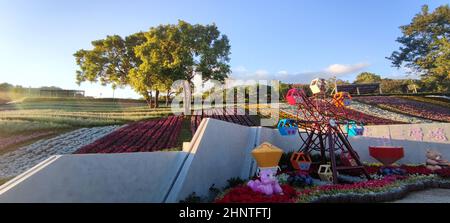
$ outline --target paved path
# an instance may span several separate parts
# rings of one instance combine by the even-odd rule
[[[409,193],[405,198],[392,202],[395,203],[450,203],[450,189],[430,189],[426,190]]]

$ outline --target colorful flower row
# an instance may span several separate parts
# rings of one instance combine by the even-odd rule
[[[298,191],[298,199],[295,201],[300,203],[311,202],[382,202],[395,200],[405,196],[408,192],[430,188],[445,188],[450,189],[450,180],[441,178],[434,175],[411,175],[409,176],[389,176],[381,179],[347,185],[331,185],[321,186],[310,189],[306,189]]]
[[[433,171],[430,170],[425,167],[427,166],[421,165],[403,165],[399,166],[393,166],[388,168],[398,168],[402,170],[406,171],[407,174],[412,175],[417,174],[424,175],[428,175],[433,174]],[[385,168],[384,166],[374,165],[367,165],[365,167],[369,174],[376,174],[381,172],[379,171],[383,168]]]
[[[223,109],[216,109],[198,110],[194,111],[194,113],[191,117],[191,131],[193,135],[200,124],[200,123],[203,118],[212,118],[233,123],[248,126],[255,126],[255,124],[250,118],[248,115],[244,115],[244,111],[242,109],[238,111],[239,110],[235,110],[232,108],[225,108]]]
[[[138,152],[157,151],[162,149],[175,147],[180,133],[183,120],[183,116],[169,116],[169,117],[156,120],[143,121],[130,124],[111,133],[99,139],[92,143],[81,148],[74,153],[111,153],[134,152]]]
[[[37,132],[30,134],[26,134],[13,136],[5,138],[0,138],[0,149],[2,149],[12,145],[22,143],[31,140],[36,139],[47,136],[48,136],[54,133],[51,131],[47,132]]]
[[[434,104],[412,100],[409,100],[404,98],[381,96],[372,96],[370,97],[358,97],[357,100],[366,103],[376,105],[382,108],[409,115],[412,115],[432,120],[439,121],[443,121],[450,122],[450,109],[445,107]]]
[[[347,108],[346,108],[342,110],[344,111],[344,114],[339,115],[343,118],[350,120],[352,120],[363,123],[367,125],[376,125],[397,124],[402,124],[403,122],[396,121],[370,115],[351,109]],[[288,118],[295,119],[297,118],[295,114],[298,112],[291,109],[282,109],[280,113],[280,118]]]
[[[225,195],[221,196],[215,200],[216,203],[294,203],[298,195],[296,190],[292,186],[286,185],[281,185],[283,191],[283,195],[277,195],[267,196],[263,194],[258,192],[254,192],[251,188],[245,185],[240,185],[236,187],[232,188],[225,192]]]
[[[249,203],[280,202],[284,203],[291,202],[318,202],[343,200],[351,202],[354,201],[367,201],[369,196],[371,201],[383,201],[392,200],[400,197],[410,190],[424,189],[428,187],[437,187],[450,188],[450,169],[443,169],[438,171],[432,172],[422,165],[418,166],[412,166],[404,165],[396,168],[400,168],[408,173],[404,175],[392,175],[380,176],[380,179],[376,179],[348,184],[330,184],[318,186],[312,186],[292,187],[293,184],[287,180],[281,181],[284,195],[277,195],[267,196],[261,193],[253,192],[247,185],[241,185],[227,190],[218,197],[215,202],[222,203]],[[375,166],[371,165],[366,167],[372,175],[379,173],[381,166]],[[290,175],[284,172],[279,175]]]

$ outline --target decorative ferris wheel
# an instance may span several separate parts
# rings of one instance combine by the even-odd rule
[[[351,95],[345,92],[336,92],[330,96],[326,92],[327,89],[325,80],[317,78],[311,81],[310,88],[314,96],[308,97],[302,89],[290,89],[287,93],[286,98],[289,104],[296,107],[296,111],[295,118],[287,120],[281,120],[278,127],[282,135],[291,135],[298,134],[302,142],[302,146],[291,156],[291,162],[294,168],[306,167],[310,165],[302,165],[306,160],[310,160],[309,156],[314,151],[319,152],[321,159],[320,163],[330,169],[329,180],[334,183],[338,183],[338,171],[348,170],[359,171],[367,178],[371,179],[360,160],[358,155],[349,142],[348,137],[361,135],[363,131],[363,126],[355,120],[351,119],[349,115],[349,111],[346,107],[351,104]],[[337,164],[337,159],[340,159],[339,166]],[[327,167],[328,159],[330,164]],[[342,131],[345,126],[346,131]],[[297,132],[291,130],[295,128]]]

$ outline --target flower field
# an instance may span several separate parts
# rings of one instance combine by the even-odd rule
[[[181,126],[184,118],[183,116],[169,116],[166,118],[157,119],[155,120],[143,121],[132,123],[113,132],[99,139],[92,143],[81,148],[74,153],[80,154],[87,153],[113,153],[136,152],[142,152],[157,151],[163,149],[175,147],[181,130]]]
[[[0,155],[0,179],[15,176],[23,172],[42,161],[53,155],[68,154],[72,153],[82,147],[111,132],[118,128],[120,126],[109,126],[105,127],[83,128],[63,134],[53,138],[44,140],[40,140],[30,145],[22,147],[16,150]]]
[[[380,166],[366,166],[374,179],[365,181],[359,181],[351,183],[311,185],[305,184],[301,186],[290,181],[283,181],[283,175],[290,174],[298,174],[296,173],[283,172],[276,175],[283,189],[284,194],[268,196],[258,192],[253,191],[244,183],[225,190],[216,197],[215,203],[292,203],[297,202],[301,203],[310,202],[380,202],[396,200],[401,198],[411,191],[421,190],[429,188],[450,188],[450,169],[444,169],[434,172],[430,171],[423,166],[413,166],[403,165],[399,167],[404,174],[399,175],[395,174],[382,175],[380,172]]]
[[[361,112],[365,114],[377,117],[388,119],[395,121],[406,123],[430,123],[433,121],[428,119],[427,119],[400,113],[391,111],[389,110],[383,109],[377,106],[359,102],[354,100],[349,107],[350,108],[357,111]]]
[[[35,132],[31,134],[21,134],[13,136],[5,137],[0,137],[0,154],[2,154],[6,148],[16,144],[20,144],[31,140],[36,139],[47,136],[51,135],[55,132],[50,131],[46,132],[46,131],[42,132]]]
[[[367,125],[379,125],[396,124],[400,124],[405,123],[401,121],[397,121],[376,116],[367,114],[362,112],[347,108],[346,110],[348,118],[355,121],[364,123]],[[295,107],[287,105],[285,105],[281,107],[280,118],[295,118],[297,113],[297,111]]]
[[[450,109],[450,100],[448,96],[435,96],[431,95],[427,96],[412,96],[408,95],[410,96],[398,96],[396,97],[403,98],[408,100],[412,100],[422,102],[429,103],[437,105],[444,107],[446,107]]]
[[[221,120],[237,124],[248,126],[255,126],[256,124],[252,121],[248,115],[242,115],[240,114],[245,114],[244,110],[240,108],[235,109],[231,108],[226,108],[222,109],[213,109],[201,110],[195,110],[192,116],[191,117],[191,131],[193,135],[200,124],[200,123],[203,118],[212,118]]]
[[[412,115],[436,121],[450,122],[450,109],[442,106],[422,101],[410,100],[403,98],[394,97],[378,96],[371,96],[369,97],[359,97],[355,99],[357,100],[366,103],[379,106],[379,107],[393,111],[405,114]]]

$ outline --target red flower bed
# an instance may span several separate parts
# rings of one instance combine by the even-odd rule
[[[417,166],[413,166],[403,165],[399,168],[406,170],[408,174],[415,174],[428,175],[433,174],[433,171],[432,171],[428,169],[423,165]]]
[[[217,203],[288,203],[295,202],[295,198],[297,197],[297,191],[292,187],[288,185],[281,185],[284,195],[276,195],[268,196],[258,192],[254,192],[251,188],[245,185],[241,185],[233,188],[228,191],[223,197],[214,201]]]
[[[330,110],[337,116],[341,119],[345,119],[352,120],[363,123],[367,125],[374,125],[397,124],[403,124],[403,122],[396,121],[379,117],[374,116],[363,113],[349,108],[338,108],[330,105],[319,100],[313,100],[314,104],[317,104],[320,108],[320,104],[324,110]],[[297,115],[298,111],[292,107],[287,109],[281,109],[282,113],[286,113],[289,118],[297,119]],[[303,118],[304,114],[301,112],[299,112],[300,118]]]
[[[403,176],[391,175],[393,176],[387,176],[382,179],[365,181],[366,182],[359,182],[351,184],[341,184],[327,185],[319,186],[315,188],[311,189],[306,189],[299,191],[299,196],[309,194],[315,191],[333,191],[344,190],[365,189],[378,188],[383,187],[392,183],[396,181],[397,180],[404,179],[407,177]]]
[[[240,115],[245,113],[241,109],[238,114],[238,110],[234,110],[233,108],[226,108],[224,109],[218,109],[196,110],[194,113],[191,117],[191,131],[193,135],[200,124],[200,123],[203,118],[212,118],[233,123],[248,126],[255,126],[256,124],[252,121],[248,115]]]
[[[138,152],[155,151],[176,146],[177,140],[180,133],[183,117],[181,116],[170,116],[168,117],[157,120],[143,121],[130,124],[111,133],[99,139],[92,143],[81,148],[74,153],[80,154],[81,153],[111,153],[134,152]]]
[[[402,165],[400,166],[392,166],[392,168],[399,168],[405,170],[407,174],[412,175],[410,174],[415,174],[428,175],[433,174],[433,171],[432,171],[428,169],[423,165],[416,166]],[[365,166],[365,168],[369,174],[375,174],[379,173],[380,169],[384,167],[382,166]]]
[[[365,103],[377,105],[383,107],[402,113],[409,115],[412,115],[428,119],[439,121],[443,121],[450,122],[450,109],[445,107],[433,104],[400,98],[395,97],[377,96],[372,96],[370,97],[358,97],[357,100]]]
[[[396,124],[402,124],[403,122],[396,121],[388,119],[378,117],[366,114],[352,109],[346,108],[347,117],[349,117],[349,119],[369,125],[377,125]]]
[[[441,177],[444,178],[450,178],[450,169],[448,168],[443,168],[445,169],[436,170],[435,173]]]

